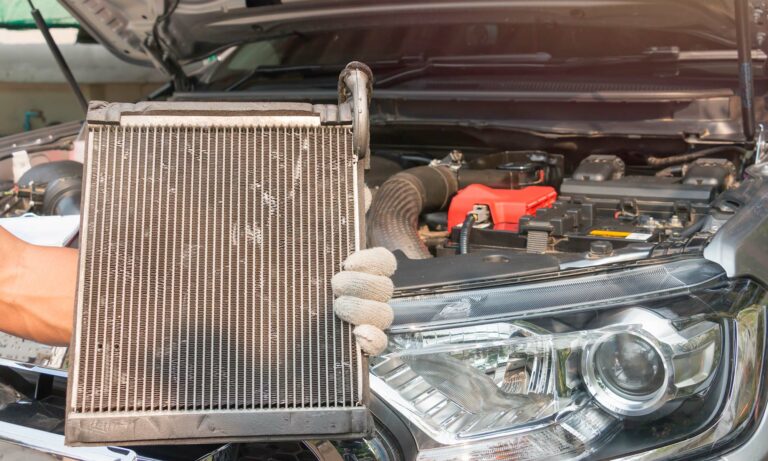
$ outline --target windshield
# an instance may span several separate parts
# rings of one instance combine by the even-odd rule
[[[463,24],[386,27],[315,33],[301,33],[241,45],[220,64],[208,80],[219,89],[224,89],[260,69],[342,66],[353,59],[365,62],[373,67],[405,63],[419,60],[460,56],[480,58],[516,55],[545,56],[554,61],[576,58],[599,58],[615,56],[640,55],[654,49],[675,49],[681,51],[712,51],[733,49],[731,44],[723,43],[720,39],[702,34],[641,29],[637,28],[585,27],[540,24],[528,25],[497,23]],[[274,82],[276,77],[274,73],[249,79],[249,85],[265,81]],[[295,76],[281,74],[280,78],[285,80],[296,79]],[[336,73],[337,69],[329,69],[329,73]]]

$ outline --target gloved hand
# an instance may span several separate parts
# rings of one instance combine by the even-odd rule
[[[387,337],[383,330],[387,329],[393,321],[393,309],[387,304],[393,293],[393,284],[390,277],[396,271],[396,259],[390,251],[384,248],[373,248],[358,251],[349,256],[343,264],[343,271],[334,275],[331,281],[333,292],[337,297],[334,302],[334,312],[340,319],[355,325],[353,332],[359,345],[364,352],[370,355],[377,355],[384,351],[387,345]]]

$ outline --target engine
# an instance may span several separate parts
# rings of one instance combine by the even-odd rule
[[[21,175],[16,184],[12,184],[0,195],[0,218],[18,216],[28,213],[32,213],[40,215],[77,215],[80,211],[83,167],[81,163],[70,160],[62,160],[35,165]]]
[[[374,192],[374,199],[368,215],[367,234],[369,246],[384,246],[410,261],[468,254],[485,255],[502,252],[508,257],[522,253],[548,255],[555,258],[559,267],[589,266],[630,259],[700,250],[708,238],[699,235],[720,196],[738,185],[745,152],[737,146],[718,146],[680,155],[646,157],[647,171],[632,172],[620,155],[593,154],[570,166],[565,155],[539,151],[508,151],[465,158],[461,151],[455,150],[441,160],[434,160],[428,165],[413,167],[389,176]],[[79,213],[82,164],[68,160],[39,164],[25,173],[14,186],[3,193],[0,215],[6,217],[24,214],[59,215]],[[371,177],[379,174],[374,163]]]
[[[647,158],[648,167],[644,174],[628,174],[628,168],[621,156],[597,154],[586,156],[567,173],[564,155],[538,151],[511,151],[485,155],[466,162],[461,152],[455,151],[441,161],[405,170],[389,178],[375,194],[368,221],[368,237],[371,245],[384,246],[412,260],[456,255],[501,253],[509,257],[521,253],[553,256],[560,268],[589,266],[630,259],[700,250],[707,239],[697,235],[704,225],[716,198],[738,184],[743,152],[739,147],[719,146],[681,155]]]

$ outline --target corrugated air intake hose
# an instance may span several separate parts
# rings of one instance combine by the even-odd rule
[[[375,195],[368,216],[367,232],[369,247],[381,246],[393,251],[400,250],[410,259],[424,259],[432,257],[427,247],[420,239],[418,233],[419,216],[423,213],[445,209],[459,188],[459,183],[456,173],[446,166],[420,166],[396,174],[384,182]]]

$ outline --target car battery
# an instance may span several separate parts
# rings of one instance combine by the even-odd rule
[[[488,207],[493,225],[493,229],[517,232],[520,218],[526,215],[534,214],[538,209],[551,207],[557,199],[557,194],[554,188],[546,186],[530,186],[519,189],[495,189],[479,184],[473,184],[461,190],[455,195],[450,204],[448,214],[448,224],[449,228],[461,225],[467,215],[478,205]]]

